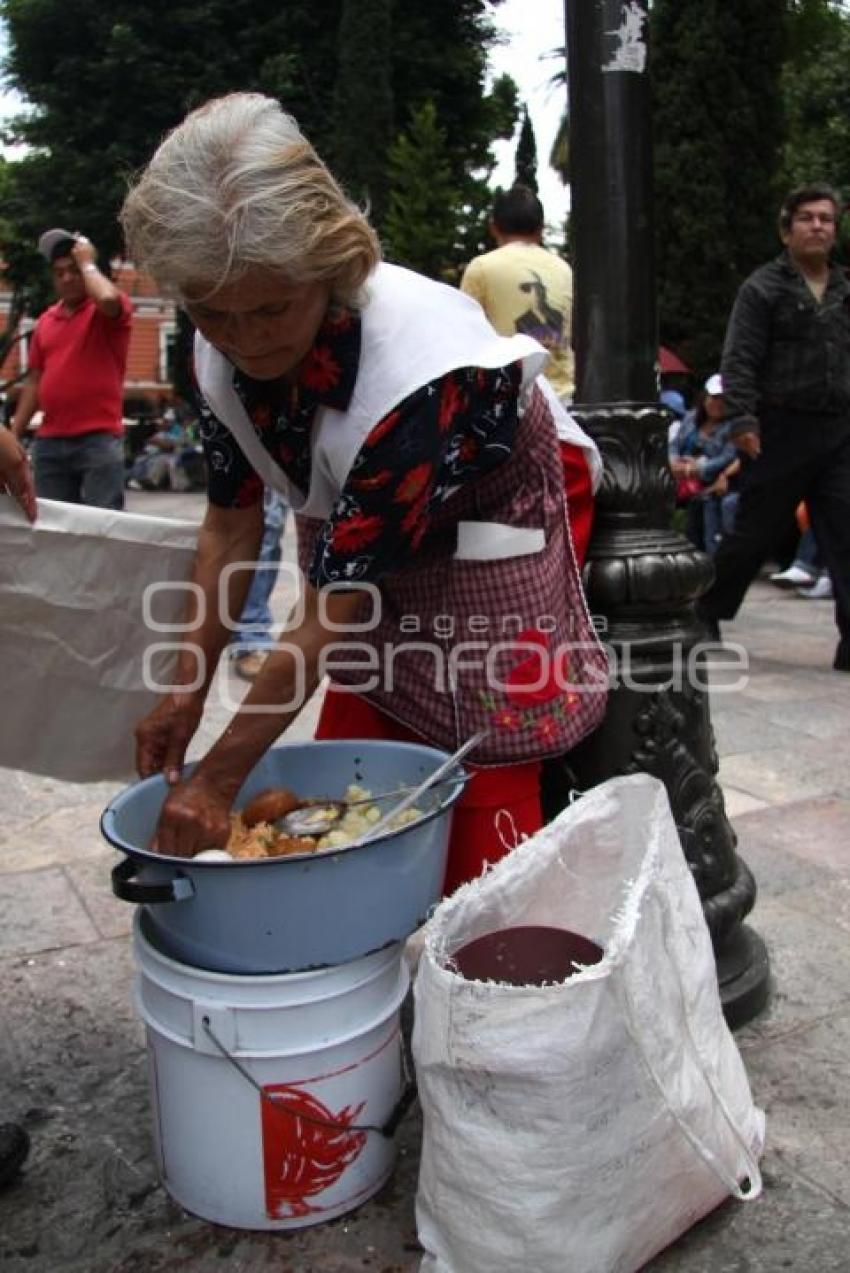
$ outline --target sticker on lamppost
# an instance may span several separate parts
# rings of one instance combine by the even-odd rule
[[[601,68],[603,72],[621,71],[642,74],[646,68],[647,47],[643,32],[647,15],[642,5],[635,0],[622,4],[620,27],[605,33],[617,39],[617,44],[610,61]]]

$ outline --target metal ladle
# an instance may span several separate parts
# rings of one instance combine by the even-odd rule
[[[362,835],[354,841],[354,845],[364,844],[382,831],[386,831],[389,824],[427,792],[445,782],[458,782],[457,774],[454,778],[446,777],[460,764],[464,756],[481,742],[490,733],[489,729],[480,729],[440,765],[426,778],[422,779],[418,787],[402,787],[402,799]],[[324,831],[317,829],[316,821],[312,821],[312,830],[292,831],[293,825],[305,826],[305,821],[292,823],[300,813],[318,813],[318,807],[314,805],[309,808],[296,808],[282,817],[276,826],[285,826],[290,835],[323,835]],[[344,801],[330,801],[321,808],[336,807],[342,810],[326,829],[331,831],[346,809],[359,805],[373,805],[388,796],[398,796],[401,792],[385,792],[382,796],[372,796],[362,801],[352,801],[350,806]]]
[[[291,811],[275,821],[274,826],[285,834],[293,836],[322,836],[335,828],[349,810],[362,806],[375,805],[392,798],[406,796],[414,789],[409,785],[376,795],[349,801],[342,799],[315,800]],[[457,782],[459,778],[455,776],[443,778],[430,784],[429,789]]]

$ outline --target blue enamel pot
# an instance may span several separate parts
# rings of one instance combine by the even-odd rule
[[[419,804],[425,815],[408,827],[385,832],[362,845],[278,858],[224,862],[202,861],[160,855],[149,849],[168,787],[161,775],[139,781],[115,796],[102,815],[101,828],[106,840],[126,856],[112,870],[112,884],[115,895],[146,909],[146,934],[163,953],[196,967],[229,973],[280,973],[345,963],[405,938],[418,927],[441,896],[453,808],[468,778],[460,768],[456,780],[426,793]],[[418,784],[448,758],[446,752],[426,745],[370,740],[296,743],[270,749],[250,774],[234,802],[237,809],[268,787],[287,787],[303,795],[342,798],[349,784],[356,782],[376,794]]]

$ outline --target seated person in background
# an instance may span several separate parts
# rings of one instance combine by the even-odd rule
[[[663,389],[659,395],[659,402],[671,412],[673,418],[668,428],[668,449],[672,444],[681,427],[682,422],[687,413],[687,407],[684,397],[678,390],[670,389]]]
[[[769,577],[772,584],[783,589],[792,589],[801,597],[808,600],[828,600],[834,598],[830,575],[825,566],[814,531],[809,523],[806,505],[802,502],[797,511],[797,520],[801,534],[791,565]]]
[[[670,467],[677,482],[677,502],[688,510],[686,533],[695,545],[711,555],[715,552],[722,533],[722,500],[729,494],[729,484],[739,472],[740,462],[734,442],[729,438],[730,424],[724,422],[724,407],[721,376],[713,374],[706,382],[697,407],[687,413],[669,446]]]
[[[187,491],[195,484],[190,463],[198,449],[192,437],[191,430],[172,415],[171,419],[164,418],[133,463],[126,481],[128,488],[136,490],[162,490]]]

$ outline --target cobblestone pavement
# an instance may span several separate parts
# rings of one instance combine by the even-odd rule
[[[150,1144],[146,1063],[142,1032],[131,1003],[130,908],[111,897],[108,878],[115,854],[98,836],[98,818],[115,785],[74,786],[0,769],[3,820],[0,829],[0,1117],[24,1120],[34,1145],[23,1177],[0,1197],[0,1267],[7,1273],[154,1273],[161,1270],[302,1273],[401,1273],[419,1266],[413,1211],[421,1122],[409,1115],[398,1137],[399,1160],[391,1181],[376,1198],[343,1219],[295,1233],[261,1234],[224,1229],[198,1220],[174,1205],[157,1179]],[[767,1273],[784,1269],[825,1273],[850,1268],[850,1152],[847,1063],[850,1045],[850,870],[847,774],[850,767],[850,677],[830,670],[835,639],[831,603],[805,602],[757,583],[736,623],[723,630],[749,649],[752,675],[743,691],[712,697],[712,717],[721,758],[720,778],[743,856],[757,876],[760,897],[750,921],[770,947],[774,984],[770,1007],[737,1035],[756,1096],[769,1118],[764,1195],[750,1206],[728,1202],[651,1264],[660,1273]],[[139,510],[197,519],[202,504],[198,496],[138,495],[131,502]],[[228,714],[216,697],[197,745],[202,746],[219,731]],[[276,614],[286,613],[287,592],[275,593]],[[310,712],[298,732],[310,734]]]

